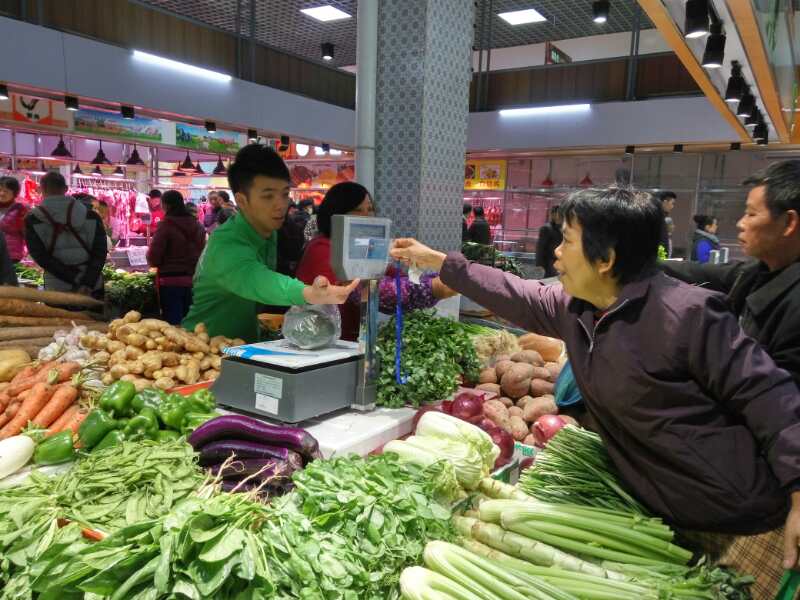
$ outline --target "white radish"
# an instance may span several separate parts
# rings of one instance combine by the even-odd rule
[[[35,444],[30,437],[23,435],[17,435],[0,441],[0,480],[22,468],[32,458],[35,448]]]

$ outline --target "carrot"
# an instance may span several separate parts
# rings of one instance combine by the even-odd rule
[[[52,424],[48,430],[47,436],[53,435],[62,431],[71,430],[73,434],[77,434],[80,425],[86,417],[88,413],[80,410],[78,404],[72,404],[62,415],[56,422]]]
[[[65,384],[57,387],[51,398],[41,409],[32,420],[33,424],[39,427],[48,427],[54,423],[78,398],[79,393],[77,388],[69,384]]]
[[[4,392],[0,392],[0,411],[4,410],[6,406],[10,403],[11,399],[8,395],[8,394]]]
[[[6,408],[7,409],[0,414],[0,427],[2,427],[8,423],[17,413],[19,408],[21,405],[21,401],[15,401]]]
[[[46,363],[32,376],[22,380],[9,387],[8,392],[9,396],[13,396],[33,387],[36,383],[48,382],[54,371],[58,372],[54,376],[56,384],[66,381],[79,371],[81,368],[79,364],[74,362],[65,362],[63,363]]]
[[[43,382],[38,382],[32,389],[20,406],[16,414],[0,431],[0,440],[16,435],[27,425],[29,421],[33,420],[39,412],[48,402],[56,390],[56,387]]]

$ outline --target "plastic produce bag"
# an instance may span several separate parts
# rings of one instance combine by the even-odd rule
[[[330,346],[341,337],[341,317],[338,307],[334,305],[309,305],[302,307],[294,306],[286,313],[282,329],[283,336],[294,345],[302,349],[310,350]]]

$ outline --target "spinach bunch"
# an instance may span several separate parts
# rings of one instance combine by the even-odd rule
[[[408,404],[416,407],[423,403],[443,400],[455,391],[462,381],[476,381],[480,365],[469,334],[464,325],[454,320],[435,316],[433,310],[420,310],[407,313],[404,317],[402,362],[401,371],[409,378],[403,386],[397,383],[395,373],[395,322],[394,317],[379,330],[376,352],[380,362],[380,370],[377,382],[377,404],[392,407],[400,407]]]

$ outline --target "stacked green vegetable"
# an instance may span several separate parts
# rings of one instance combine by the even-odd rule
[[[30,281],[39,286],[43,286],[44,284],[43,271],[35,267],[29,267],[25,266],[21,263],[15,263],[15,269],[18,279]]]
[[[442,400],[454,392],[462,381],[473,382],[477,380],[480,365],[467,328],[455,320],[438,317],[430,310],[412,311],[405,315],[402,342],[402,371],[408,378],[404,385],[399,385],[396,380],[395,365],[395,322],[393,318],[382,327],[378,335],[377,353],[380,364],[380,371],[377,383],[377,404],[392,407],[400,407],[408,404],[416,407],[424,403]]]
[[[124,272],[107,265],[103,269],[103,275],[105,283],[105,297],[111,305],[118,308],[123,314],[129,311],[135,311],[148,314],[158,312],[158,303],[155,286],[155,273]]]
[[[119,445],[124,441],[145,439],[163,441],[174,440],[216,416],[214,395],[206,389],[199,390],[188,396],[169,394],[157,389],[146,389],[137,393],[133,383],[126,381],[118,381],[104,390],[98,400],[98,407],[88,415],[79,428],[79,438],[83,449],[95,451]]]
[[[523,278],[524,276],[522,269],[516,260],[512,257],[508,256],[497,250],[494,246],[479,244],[472,242],[467,242],[462,245],[462,252],[467,259],[473,261],[500,269]]]
[[[542,501],[583,505],[620,511],[629,511],[646,516],[649,512],[626,491],[620,482],[604,444],[598,434],[567,424],[548,443],[545,450],[538,455],[533,466],[522,473],[519,485],[522,491]]]

